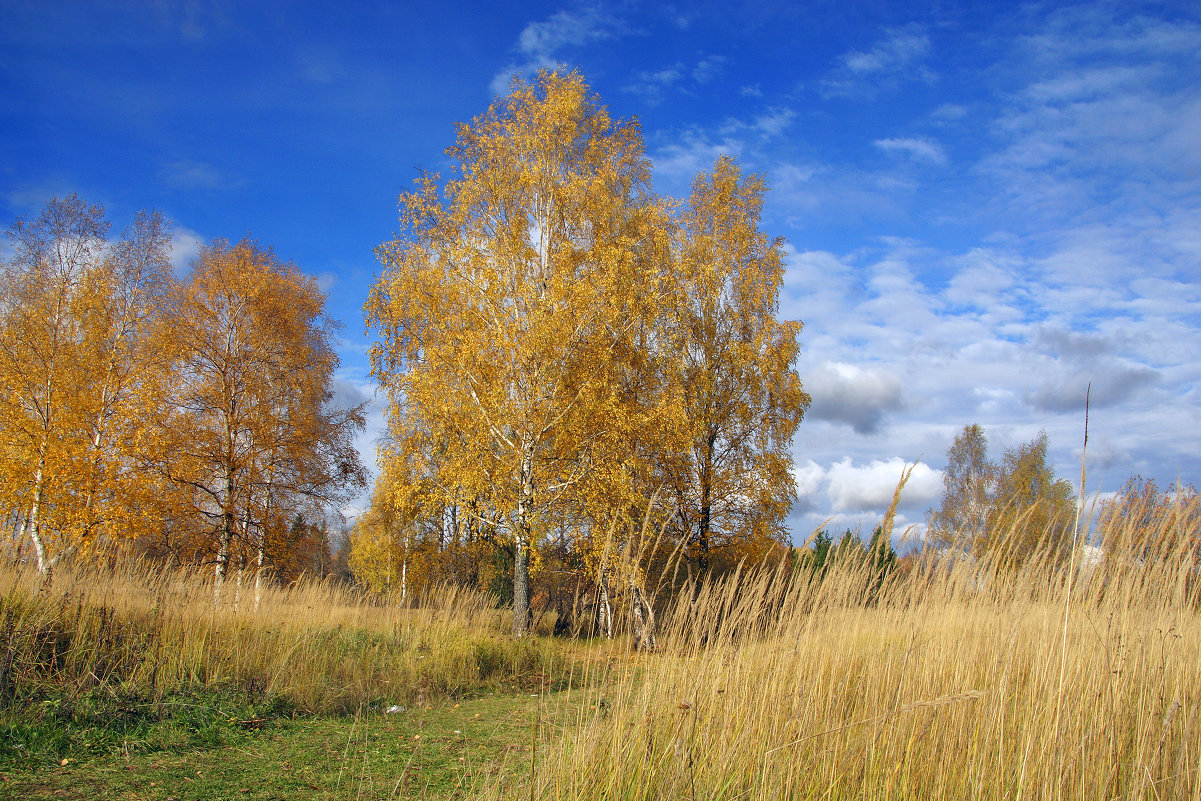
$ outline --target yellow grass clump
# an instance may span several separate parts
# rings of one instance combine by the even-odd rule
[[[336,583],[311,579],[289,587],[264,586],[256,605],[253,587],[245,586],[234,604],[235,581],[225,602],[214,608],[211,577],[204,573],[117,559],[60,567],[49,590],[32,568],[0,565],[0,700],[20,701],[50,687],[83,693],[99,688],[157,699],[180,689],[227,689],[283,698],[300,711],[341,712],[376,702],[405,704],[436,696],[461,694],[520,681],[556,659],[543,640],[512,641],[494,600],[486,594],[447,585],[427,593],[420,608],[404,608]]]
[[[1187,507],[1148,509],[1137,528],[1129,526],[1130,509],[1103,517],[1092,538],[1105,550],[1079,548],[1069,564],[1054,547],[1025,563],[930,554],[879,584],[866,563],[836,565],[822,578],[785,569],[731,577],[684,593],[667,615],[659,653],[627,656],[633,666],[593,677],[573,719],[538,755],[530,786],[494,788],[490,794],[547,799],[1170,799],[1201,799],[1201,615],[1196,496]]]

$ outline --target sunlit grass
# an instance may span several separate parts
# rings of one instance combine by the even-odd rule
[[[1026,560],[949,558],[932,553],[880,582],[869,562],[836,563],[821,577],[787,565],[687,587],[661,609],[658,651],[635,653],[629,636],[575,643],[536,637],[513,642],[508,618],[487,596],[448,587],[428,595],[421,609],[399,608],[340,585],[318,582],[265,590],[256,611],[248,595],[214,610],[208,576],[129,563],[62,569],[48,592],[32,572],[0,568],[0,688],[8,746],[24,736],[47,760],[100,741],[102,754],[225,748],[266,719],[325,712],[321,732],[348,727],[336,768],[369,781],[382,798],[420,790],[445,797],[799,799],[1201,798],[1201,587],[1197,559],[1197,501],[1102,518],[1092,540],[1104,544],[1104,557],[1065,562],[1062,549],[1047,547]],[[479,707],[485,716],[521,710],[475,757],[454,750],[477,719],[454,699],[491,697],[497,705]],[[383,711],[398,704],[446,730],[411,760],[415,733]],[[295,760],[306,729],[283,729],[270,738],[282,761]],[[121,740],[103,740],[114,720],[158,719],[181,721],[175,729],[122,728]],[[376,733],[404,730],[406,742],[355,738],[376,720]]]
[[[120,561],[60,568],[48,590],[34,571],[0,566],[0,761],[32,766],[89,753],[214,745],[233,731],[296,715],[381,712],[391,706],[413,707],[445,699],[544,686],[570,673],[560,666],[570,646],[545,637],[514,642],[508,635],[508,614],[497,610],[491,597],[451,586],[429,592],[420,608],[402,608],[332,582],[307,581],[290,588],[265,587],[257,608],[245,592],[236,612],[230,602],[214,609],[211,582],[206,574]]]
[[[1047,557],[1016,568],[1011,561],[952,561],[931,555],[906,576],[894,576],[875,594],[865,565],[837,565],[821,580],[776,572],[729,578],[677,600],[665,622],[660,653],[635,658],[639,670],[619,669],[590,685],[591,703],[580,703],[578,720],[541,752],[532,787],[494,789],[490,797],[651,799],[826,798],[838,799],[1201,798],[1201,622],[1195,530],[1180,530],[1181,519],[1197,521],[1196,509],[1176,520],[1146,519],[1138,536],[1164,544],[1155,559],[1131,556],[1129,527],[1115,519],[1096,535],[1108,544],[1108,558],[1084,571]]]

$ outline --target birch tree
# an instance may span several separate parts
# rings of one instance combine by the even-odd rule
[[[937,546],[956,548],[966,552],[983,541],[998,474],[998,467],[989,460],[987,454],[987,439],[981,426],[977,424],[969,424],[957,435],[947,453],[948,463],[943,472],[944,492],[939,508],[931,517],[930,530],[931,539]]]
[[[680,222],[674,318],[671,334],[678,356],[675,378],[682,393],[689,434],[688,449],[663,461],[666,480],[674,495],[678,523],[688,541],[689,553],[702,573],[709,569],[713,552],[734,548],[758,552],[783,537],[783,523],[796,493],[792,476],[791,440],[809,402],[795,368],[801,322],[778,319],[778,297],[783,278],[782,239],[771,239],[759,229],[765,185],[762,175],[744,175],[729,156],[722,156],[710,172],[698,175]]]
[[[447,152],[455,164],[453,175],[440,190],[437,177],[427,176],[400,198],[400,233],[377,250],[384,268],[367,304],[368,323],[383,337],[372,353],[373,370],[389,397],[392,445],[384,458],[409,458],[448,504],[461,497],[488,499],[471,513],[509,538],[514,549],[514,636],[523,636],[529,628],[529,558],[553,510],[573,499],[620,493],[628,476],[599,456],[632,430],[665,424],[666,407],[634,398],[622,388],[620,367],[641,359],[638,337],[660,310],[665,291],[668,224],[664,208],[648,194],[649,169],[637,124],[613,120],[578,75],[543,72],[530,84],[515,84],[511,95],[494,101],[487,113],[458,128],[457,144]]]
[[[64,553],[89,543],[101,532],[120,537],[129,533],[137,481],[129,449],[142,430],[139,395],[151,368],[146,359],[146,340],[168,282],[169,225],[158,212],[140,212],[118,240],[110,243],[103,208],[72,196],[50,201],[35,221],[17,220],[9,233],[13,253],[0,274],[0,420],[0,438],[0,481],[6,506],[23,521],[24,535],[33,544],[39,570],[48,578],[54,562]]]
[[[948,452],[948,465],[944,472],[945,491],[940,507],[931,517],[931,539],[937,544],[980,555],[989,554],[1009,564],[1019,563],[1037,554],[1060,558],[1070,550],[1075,514],[1075,493],[1069,481],[1056,478],[1047,460],[1048,441],[1045,433],[1006,451],[999,464],[989,461],[987,453],[987,441],[982,426],[971,424],[958,434]]]
[[[329,408],[330,387],[338,360],[333,348],[334,323],[324,314],[324,298],[314,282],[291,264],[279,261],[271,250],[247,239],[232,245],[220,239],[201,251],[187,280],[177,287],[159,335],[160,348],[171,369],[148,461],[188,499],[191,517],[208,522],[215,574],[215,601],[219,603],[234,544],[255,550],[260,569],[265,558],[263,530],[276,517],[286,519],[306,503],[325,505],[340,502],[366,482],[352,436],[363,427],[362,407],[346,410]]]

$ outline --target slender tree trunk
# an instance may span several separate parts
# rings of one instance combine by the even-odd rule
[[[220,606],[223,584],[227,571],[230,553],[230,549],[236,529],[236,518],[233,506],[233,480],[227,473],[226,482],[226,495],[222,529],[221,528],[215,568],[214,603],[215,608]]]
[[[402,560],[400,575],[401,591],[401,606],[407,604],[407,554]]]
[[[49,559],[45,543],[41,536],[39,515],[44,489],[44,469],[46,444],[44,440],[39,455],[39,463],[34,475],[34,490],[29,512],[25,520],[25,532],[28,539],[32,542],[36,556],[38,569],[46,586],[51,585],[53,565]]]
[[[229,555],[229,550],[231,539],[230,529],[227,525],[221,529],[218,549],[215,562],[214,601],[214,608],[219,608],[221,601],[221,597]]]
[[[519,532],[515,536],[513,595],[514,614],[512,631],[514,638],[522,638],[528,633],[531,613],[529,602],[529,560],[527,535]]]
[[[256,568],[254,590],[254,610],[256,614],[259,610],[261,601],[262,579],[265,557],[265,536],[260,536],[257,551]]]
[[[701,499],[700,518],[698,526],[697,541],[698,567],[700,575],[704,575],[708,572],[710,564],[709,556],[712,520],[712,456],[716,441],[716,434],[711,434],[706,441],[706,446],[700,478]]]
[[[603,570],[598,578],[596,618],[598,635],[611,639],[613,635],[612,613],[607,582]]]
[[[513,634],[514,638],[524,637],[529,631],[531,611],[529,601],[529,557],[530,533],[529,520],[533,495],[533,444],[524,446],[520,468],[521,489],[518,504],[514,537],[514,570],[513,591],[514,601]]]
[[[637,650],[653,651],[657,649],[656,626],[654,612],[638,583],[631,578],[630,589],[635,645]]]

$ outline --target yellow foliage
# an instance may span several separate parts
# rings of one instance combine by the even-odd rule
[[[638,393],[644,350],[667,295],[668,212],[647,193],[649,170],[636,124],[614,122],[577,74],[544,73],[495,102],[486,114],[459,128],[458,143],[447,152],[456,162],[455,175],[439,193],[435,178],[427,176],[400,199],[401,236],[377,250],[385,268],[367,303],[368,321],[384,338],[372,351],[373,369],[390,398],[391,443],[384,458],[406,462],[406,475],[423,483],[442,506],[478,498],[474,513],[481,523],[509,539],[515,550],[515,633],[523,634],[528,606],[528,554],[561,508],[601,508],[632,494],[626,473],[611,469],[614,454],[627,452],[641,430],[670,430],[671,405]]]
[[[152,368],[147,341],[169,279],[167,223],[155,212],[141,212],[118,241],[108,242],[109,225],[100,206],[89,206],[73,195],[51,201],[35,221],[17,220],[9,234],[15,249],[0,274],[0,504],[8,515],[20,521],[35,550],[39,568],[45,576],[61,554],[88,545],[99,536],[126,537],[144,524],[133,449],[140,435],[146,376]]]

